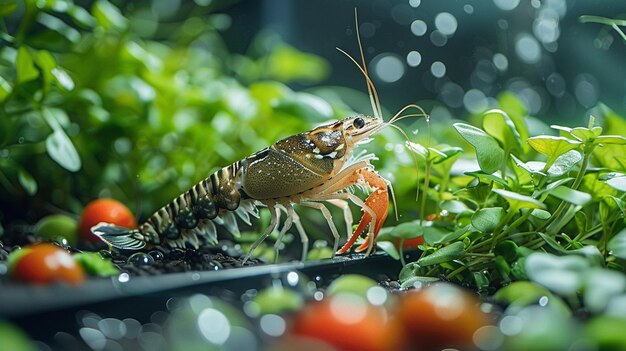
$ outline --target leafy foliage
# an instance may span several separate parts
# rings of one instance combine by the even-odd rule
[[[423,284],[434,279],[447,280],[471,286],[485,293],[495,293],[496,300],[512,306],[506,313],[520,317],[524,315],[538,317],[537,311],[525,311],[542,298],[554,307],[544,318],[557,320],[568,316],[582,307],[598,316],[624,312],[623,297],[626,292],[626,272],[624,204],[626,178],[620,156],[624,154],[626,122],[605,106],[601,106],[605,127],[597,126],[592,116],[587,127],[550,126],[558,135],[530,135],[521,146],[517,136],[526,133],[508,118],[516,111],[492,110],[485,113],[484,129],[461,123],[454,124],[454,128],[469,144],[467,150],[476,152],[461,155],[451,169],[462,169],[440,183],[429,177],[428,147],[416,144],[410,147],[425,163],[420,205],[425,206],[419,213],[437,213],[390,229],[381,239],[389,241],[389,236],[424,237],[420,257],[414,262],[407,263],[399,276],[403,287]],[[507,339],[512,349],[521,347],[517,342],[528,342],[527,336]],[[567,334],[580,327],[573,324],[561,326],[564,330],[549,329],[556,333]],[[589,337],[598,340],[604,338],[599,331],[589,326]],[[548,341],[568,345],[568,340],[555,340]],[[597,324],[603,324],[607,317],[599,317]]]
[[[0,71],[0,218],[5,226],[17,220],[33,222],[52,210],[79,214],[84,204],[97,197],[105,196],[117,198],[131,207],[140,206],[136,211],[142,219],[214,171],[267,146],[283,137],[310,129],[312,125],[353,114],[353,105],[361,105],[332,91],[332,104],[312,93],[293,91],[286,83],[297,82],[305,85],[322,81],[330,71],[325,59],[302,52],[282,42],[273,33],[263,32],[252,42],[247,56],[228,52],[220,36],[230,21],[226,15],[213,12],[213,6],[196,6],[191,13],[186,6],[165,25],[152,18],[147,23],[141,3],[120,8],[107,0],[98,0],[86,8],[70,0],[16,1],[1,2]]]

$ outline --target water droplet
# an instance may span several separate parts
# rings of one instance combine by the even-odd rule
[[[554,10],[550,8],[545,8],[540,11],[539,14],[533,23],[533,32],[536,38],[540,40],[542,43],[546,44],[554,42],[559,38],[560,34],[559,21],[559,17],[558,13]]]
[[[492,59],[493,63],[497,69],[503,72],[507,70],[508,68],[508,60],[506,56],[500,53],[495,53]]]
[[[427,29],[427,24],[422,20],[416,20],[411,23],[411,31],[414,35],[418,36],[422,36],[426,33]]]
[[[280,316],[272,314],[263,315],[260,319],[260,324],[261,330],[269,336],[276,337],[281,336],[285,332],[286,328],[286,323],[284,319]]]
[[[130,278],[129,274],[124,272],[125,273],[121,273],[118,277],[118,280],[120,283],[124,283],[128,282]]]
[[[466,109],[471,113],[479,113],[484,111],[488,107],[488,103],[485,95],[482,91],[475,89],[471,89],[465,93],[463,99],[463,103]]]
[[[520,0],[494,0],[495,5],[500,9],[506,11],[510,11],[516,8],[519,4]]]
[[[164,256],[164,255],[161,251],[157,250],[153,250],[149,252],[149,254],[154,260],[155,261],[159,261],[163,260]]]
[[[363,38],[370,38],[374,36],[376,31],[376,27],[373,23],[367,22],[360,24],[359,30],[360,28],[360,33]]]
[[[298,284],[299,280],[299,276],[297,272],[292,272],[294,271],[287,273],[287,280],[288,284],[292,286],[296,286]]]
[[[456,18],[451,14],[447,12],[443,12],[438,14],[435,18],[435,25],[438,30],[443,34],[447,36],[451,36],[456,32],[458,25]]]
[[[463,97],[465,92],[461,86],[453,82],[446,82],[441,89],[440,96],[442,101],[447,105],[453,108],[458,108],[463,106]]]
[[[384,82],[388,83],[392,83],[397,81],[402,78],[405,72],[405,67],[402,60],[394,54],[389,53],[385,53],[379,55],[373,59],[372,63],[374,67],[374,71],[377,77]]]
[[[552,72],[546,79],[546,88],[550,94],[556,97],[560,97],[565,93],[566,83],[563,77],[557,72]]]
[[[515,45],[515,50],[518,57],[525,63],[529,64],[533,64],[538,62],[541,56],[541,49],[539,44],[535,38],[527,33],[523,33],[518,36]]]
[[[435,61],[431,66],[431,73],[432,73],[434,77],[439,78],[443,77],[445,75],[446,71],[446,67],[443,63],[439,61]]]
[[[19,137],[18,139],[18,143],[21,144],[23,144],[25,140],[25,138],[23,137]]]
[[[142,252],[138,252],[133,254],[128,258],[128,263],[137,266],[148,266],[153,264],[154,262],[154,258],[150,255]]]
[[[420,65],[422,59],[421,54],[417,51],[412,51],[408,53],[407,58],[406,60],[408,65],[412,67],[416,67]]]
[[[417,128],[413,130],[412,133],[413,135],[417,135],[419,132],[419,128],[418,130]],[[429,116],[426,116],[427,119],[429,119]]]
[[[584,73],[577,76],[574,83],[575,87],[575,94],[576,98],[580,104],[588,108],[592,106],[597,102],[598,98],[598,83],[595,77],[586,73]]]
[[[430,35],[430,39],[433,44],[434,45],[438,47],[442,47],[446,45],[448,40],[447,36],[442,33],[438,30],[434,30]]]
[[[409,5],[414,8],[416,8],[420,6],[421,2],[421,0],[409,0]]]
[[[466,13],[469,14],[473,14],[474,10],[473,6],[468,4],[465,4],[463,8]]]

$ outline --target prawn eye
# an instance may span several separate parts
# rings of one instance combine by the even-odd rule
[[[353,123],[353,126],[358,129],[363,128],[365,125],[365,121],[364,119],[359,117],[360,118],[356,118]]]

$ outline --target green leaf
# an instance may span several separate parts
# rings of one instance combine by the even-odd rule
[[[464,253],[464,244],[461,242],[456,242],[441,248],[429,255],[421,258],[416,262],[422,267],[451,261],[460,258]]]
[[[95,18],[87,11],[83,7],[76,5],[71,5],[67,12],[70,17],[78,24],[90,28],[94,26],[96,22]]]
[[[514,192],[501,189],[493,189],[493,191],[506,199],[509,203],[512,209],[531,208],[536,208],[545,209],[546,207],[544,204],[531,197],[527,196]]]
[[[54,78],[52,70],[56,68],[57,64],[55,59],[50,52],[45,50],[41,50],[36,53],[34,58],[36,63],[41,69],[43,75],[44,81],[44,89],[48,89]]]
[[[258,306],[260,314],[279,314],[299,310],[304,305],[304,297],[299,293],[290,289],[286,289],[281,286],[272,286],[262,290],[251,300]]]
[[[527,140],[529,133],[527,126],[527,121],[531,119],[527,116],[527,112],[523,102],[513,93],[508,91],[506,91],[497,95],[497,100],[502,110],[506,112],[514,124],[516,130],[520,136],[520,140]],[[524,152],[528,151],[528,144],[521,144]]]
[[[532,216],[537,218],[541,220],[546,220],[550,218],[551,217],[551,213],[545,210],[539,209],[533,209],[531,213]]]
[[[436,151],[440,154],[442,154],[445,156],[441,157],[435,157],[433,161],[434,164],[438,164],[452,159],[459,155],[464,151],[462,148],[458,147],[446,147]]]
[[[64,91],[69,91],[73,90],[75,86],[74,82],[70,76],[62,69],[58,67],[51,69],[51,75],[55,78],[56,85],[60,88],[66,90]]]
[[[8,81],[6,81],[1,75],[0,78],[0,103],[1,103],[10,95],[13,90],[13,88]]]
[[[507,182],[503,179],[495,175],[491,174],[485,173],[482,171],[468,171],[464,173],[464,174],[476,177],[482,181],[486,183],[493,182],[495,182],[501,185],[506,188],[510,188]]]
[[[446,232],[444,229],[435,227],[424,227],[424,240],[427,244],[432,245],[436,245],[443,244],[447,242],[451,242],[457,239],[469,231],[470,227],[466,226],[467,227],[460,228],[454,231],[450,232]]]
[[[70,42],[73,43],[77,43],[81,37],[80,32],[68,25],[60,19],[56,17],[50,15],[44,12],[38,13],[37,20],[38,22],[49,29],[58,33]]]
[[[607,180],[605,183],[611,187],[621,192],[626,192],[626,176],[622,176],[618,177],[615,177]]]
[[[417,275],[421,267],[417,263],[413,262],[407,264],[403,267],[399,273],[398,278],[401,283]]]
[[[587,245],[579,249],[571,250],[567,251],[568,254],[574,254],[582,256],[586,258],[593,266],[601,267],[604,261],[603,255],[602,255],[597,247],[593,245]]]
[[[33,195],[37,192],[37,182],[30,173],[29,173],[23,169],[18,170],[18,180],[21,185],[28,195],[32,196]]]
[[[400,255],[396,247],[393,242],[387,241],[377,241],[376,245],[382,249],[384,251],[391,257],[396,260],[400,260]]]
[[[550,307],[555,308],[560,311],[565,315],[570,315],[571,312],[567,306],[559,297],[555,296],[548,290],[542,286],[529,281],[516,281],[498,290],[494,295],[495,301],[501,304],[505,304],[518,307],[522,307],[537,303],[542,297],[548,297],[548,305],[545,307]]]
[[[366,276],[358,274],[344,274],[331,283],[326,290],[326,294],[330,296],[342,293],[351,293],[365,298],[369,289],[378,285],[376,281]]]
[[[17,1],[15,0],[0,0],[0,17],[4,17],[9,15],[16,10],[17,6]]]
[[[490,283],[489,279],[487,277],[484,273],[480,272],[473,272],[472,274],[478,291],[483,291],[489,287]]]
[[[402,223],[392,228],[386,235],[397,238],[411,239],[419,237],[423,235],[423,228],[419,226],[419,221],[412,221],[403,223]]]
[[[565,186],[559,186],[550,190],[549,189],[549,194],[558,198],[562,200],[579,206],[584,206],[589,203],[592,199],[591,195],[587,193],[575,190]]]
[[[566,251],[554,238],[543,233],[538,233],[539,236],[553,249],[557,252],[561,253],[565,253]]]
[[[580,141],[571,140],[564,137],[548,136],[544,135],[542,136],[538,136],[527,139],[527,143],[535,150],[548,158],[547,163],[548,165],[552,165],[557,158],[569,151],[577,148],[581,145]]]
[[[554,177],[558,177],[565,174],[571,170],[576,164],[582,160],[582,156],[580,152],[576,150],[571,150],[561,155],[560,155],[550,167],[547,172],[549,176]]]
[[[613,316],[615,315],[601,315],[591,319],[584,325],[584,338],[594,345],[597,350],[626,350],[626,339],[624,336],[624,330],[626,330],[626,320],[623,315]]]
[[[483,208],[477,211],[472,215],[471,220],[472,226],[478,230],[483,233],[488,233],[493,231],[498,225],[506,213],[502,207],[494,207],[492,208]]]
[[[478,162],[481,169],[486,173],[491,174],[501,169],[502,165],[505,160],[504,151],[495,139],[480,129],[464,123],[456,123],[452,125],[461,135],[461,136],[475,148]]]
[[[106,29],[110,29],[123,30],[127,27],[127,20],[121,13],[117,7],[112,4],[108,1],[104,0],[99,0],[92,6],[92,14],[100,26]]]
[[[483,129],[489,134],[498,140],[506,149],[515,151],[517,150],[521,150],[522,146],[520,136],[513,122],[506,112],[499,109],[492,109],[484,113],[483,120]]]
[[[321,121],[326,120],[332,117],[333,111],[331,105],[324,100],[314,95],[306,93],[293,93],[295,94],[290,94],[281,99],[275,104],[273,106],[275,110],[287,113],[309,121]],[[240,104],[239,99],[234,103]]]
[[[586,259],[582,257],[573,255],[563,256],[560,257],[545,253],[533,253],[526,258],[525,264],[526,272],[530,279],[555,292],[558,294],[566,296],[572,296],[582,287],[589,265]]]
[[[463,213],[472,211],[467,207],[467,205],[461,201],[455,200],[443,200],[440,204],[440,208],[443,210],[447,211],[448,213],[457,214]]]
[[[601,144],[605,145],[609,144],[618,145],[626,145],[626,137],[621,136],[617,135],[602,135],[604,136],[599,136],[595,139],[594,143],[597,144]]]
[[[429,149],[425,147],[420,144],[409,141],[405,142],[406,147],[413,151],[414,152],[424,160],[428,160],[429,158],[429,153],[430,155]]]
[[[39,72],[34,65],[33,60],[27,48],[23,47],[18,48],[16,70],[17,68],[17,82],[21,83],[33,80],[39,76]]]
[[[626,229],[623,229],[613,237],[608,243],[609,254],[622,259],[626,259]]]
[[[81,252],[73,255],[74,259],[91,275],[102,277],[106,277],[115,275],[119,273],[119,269],[109,260],[103,258],[99,253],[91,252]]]
[[[3,350],[20,351],[35,351],[39,349],[24,331],[10,323],[2,320],[0,320],[0,340],[2,340],[2,346]],[[2,8],[0,5],[0,11]]]
[[[607,269],[597,268],[591,268],[586,276],[584,296],[585,307],[593,313],[598,314],[604,312],[610,299],[626,290],[626,279],[623,273]]]
[[[516,243],[510,240],[505,240],[497,245],[494,250],[494,253],[499,256],[501,256],[508,261],[513,261],[518,255],[518,247]]]
[[[72,142],[62,129],[54,129],[53,133],[48,136],[46,140],[46,148],[50,157],[61,166],[67,170],[73,172],[80,170],[81,166],[81,160]]]
[[[577,127],[572,129],[570,133],[578,139],[584,142],[595,139],[597,136],[594,131],[590,130],[589,128],[583,127]]]
[[[318,56],[302,52],[286,44],[281,44],[271,49],[271,53],[266,57],[265,70],[267,77],[286,83],[298,81],[313,83],[319,82],[327,76],[330,70],[329,65],[324,59]]]

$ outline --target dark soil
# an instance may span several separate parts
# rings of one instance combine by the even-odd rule
[[[85,251],[99,252],[104,258],[110,259],[120,270],[133,276],[154,275],[169,273],[196,271],[213,271],[262,264],[261,260],[251,259],[243,263],[244,253],[237,243],[227,240],[222,240],[216,245],[203,244],[197,249],[188,248],[184,249],[179,248],[155,247],[149,250],[135,251],[103,249],[101,245],[89,244],[82,244],[77,247],[70,246],[67,242],[62,240],[54,243],[73,253]],[[0,283],[7,283],[7,258],[10,253],[25,246],[39,242],[43,242],[41,238],[34,235],[30,227],[16,227],[4,233],[0,240]]]

